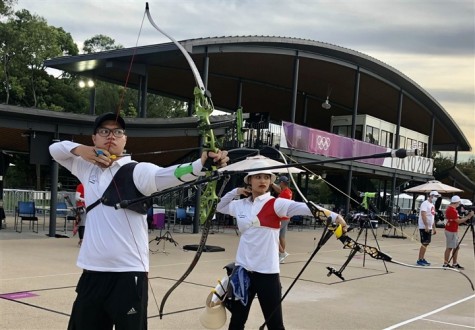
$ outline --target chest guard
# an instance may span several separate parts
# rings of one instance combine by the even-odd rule
[[[133,179],[133,171],[137,163],[133,162],[124,165],[116,172],[110,184],[105,191],[102,197],[91,205],[87,207],[87,213],[93,208],[100,203],[104,204],[104,205],[113,207],[123,200],[130,200],[145,196],[136,188]],[[132,204],[127,207],[127,209],[134,211],[140,214],[147,214],[148,209],[151,207],[152,203],[151,199],[147,199],[147,200]]]

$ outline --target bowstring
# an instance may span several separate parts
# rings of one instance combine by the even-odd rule
[[[121,109],[122,109],[125,97],[125,94],[128,88],[128,84],[130,77],[136,54],[146,14],[144,11],[135,45],[131,59],[128,68],[126,77],[117,108],[116,113],[115,123],[117,124]],[[152,294],[153,299],[158,311],[158,302],[155,293],[151,284],[146,265],[141,252],[139,246],[129,219],[126,211],[123,209],[124,214],[133,239],[133,241],[138,253],[140,261],[144,270],[148,285]],[[119,200],[122,200],[121,194],[111,169],[109,165],[108,169],[112,178],[112,182],[115,188],[119,198]],[[108,152],[110,152],[111,145],[109,144]],[[150,256],[149,258],[149,266],[150,264]]]

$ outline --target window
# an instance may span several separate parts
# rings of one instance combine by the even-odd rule
[[[381,132],[381,141],[380,145],[383,146],[390,148],[392,148],[393,144],[393,133],[383,130]]]
[[[350,136],[348,128],[350,126],[344,125],[346,126],[334,126],[333,129],[333,133],[341,136],[348,137]]]
[[[366,136],[365,141],[374,144],[379,144],[379,129],[368,125],[367,127],[366,125]]]
[[[399,139],[399,148],[405,148],[406,146],[406,137],[402,136],[400,136]]]
[[[341,126],[334,126],[333,129],[333,133],[342,136],[351,138],[352,125],[343,125]],[[362,134],[363,126],[361,125],[356,125],[355,134],[355,139],[362,140]]]

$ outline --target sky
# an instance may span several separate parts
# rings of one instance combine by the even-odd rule
[[[472,146],[472,151],[458,154],[460,162],[475,157],[475,0],[469,0],[241,0],[157,0],[149,2],[151,15],[158,26],[177,40],[222,36],[246,36],[250,35],[292,37],[324,42],[351,49],[371,56],[393,67],[409,77],[436,99],[453,118]],[[144,16],[145,1],[127,0],[18,0],[15,9],[25,9],[46,19],[49,25],[60,27],[71,34],[81,50],[83,41],[100,33],[115,39],[116,44],[130,47],[169,42],[167,38],[157,32]]]

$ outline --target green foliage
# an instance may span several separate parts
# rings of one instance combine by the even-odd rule
[[[454,160],[452,157],[443,155],[439,152],[433,153],[434,163],[434,176],[443,172],[453,167],[454,167]],[[475,182],[475,159],[472,158],[467,161],[463,162],[458,162],[456,167],[472,181]]]
[[[434,176],[436,176],[441,173],[453,167],[454,167],[454,159],[449,156],[445,156],[440,153],[441,152],[434,152],[432,156],[434,160]]]
[[[147,116],[154,118],[174,118],[187,117],[188,115],[186,107],[184,102],[169,98],[151,94],[149,94],[147,98]]]
[[[8,16],[12,14],[13,10],[13,6],[17,3],[17,0],[0,0],[0,18]]]
[[[0,22],[0,34],[2,42],[0,44],[0,55],[3,61],[1,79],[3,87],[0,91],[0,99],[7,104],[13,104],[23,106],[31,106],[35,107],[42,103],[48,108],[49,104],[45,101],[44,96],[48,92],[49,83],[47,79],[48,75],[45,70],[44,61],[50,58],[67,54],[74,55],[78,53],[77,47],[74,43],[71,36],[62,29],[49,26],[44,19],[36,15],[31,15],[28,10],[23,9],[10,16],[7,22]]]
[[[333,193],[331,189],[325,181],[321,178],[319,176],[311,175],[308,182],[308,190],[302,192],[308,200],[323,204],[330,204],[335,203]],[[294,192],[294,196],[298,196],[296,194],[295,188],[291,186],[291,188]],[[293,175],[296,182],[298,183],[296,175]],[[303,189],[300,187],[301,191]]]
[[[475,182],[475,159],[473,158],[471,158],[471,159],[465,162],[459,163],[457,166],[466,176],[470,178],[471,181]]]
[[[16,165],[14,166],[10,166],[7,171],[4,182],[4,188],[16,188],[20,187],[23,189],[35,189],[36,176],[35,175],[35,169],[34,165],[29,165],[29,155],[25,154],[13,154],[13,158],[10,162]]]
[[[84,53],[89,54],[99,52],[106,51],[123,48],[123,46],[119,44],[115,44],[115,40],[107,36],[100,34],[98,34],[89,39],[85,40],[84,43],[83,49]]]

